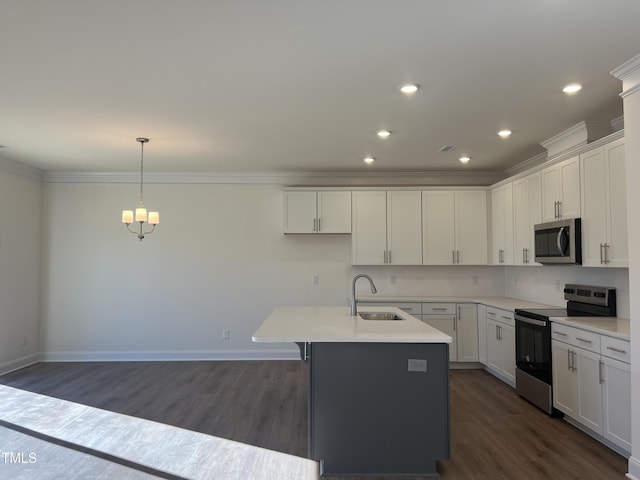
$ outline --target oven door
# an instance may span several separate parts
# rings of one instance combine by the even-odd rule
[[[529,318],[517,313],[515,316],[516,340],[516,365],[518,369],[550,385],[552,381],[551,350],[551,340],[550,321]]]

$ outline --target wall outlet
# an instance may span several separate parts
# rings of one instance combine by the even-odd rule
[[[222,332],[222,338],[226,340],[228,340],[230,335],[230,333],[229,329],[223,329]]]
[[[320,283],[320,278],[318,274],[314,274],[312,278],[312,284],[315,285],[319,285]]]
[[[408,371],[417,372],[427,372],[427,360],[423,359],[408,359]]]

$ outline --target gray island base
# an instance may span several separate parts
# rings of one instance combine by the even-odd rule
[[[309,458],[319,461],[321,476],[438,476],[437,461],[450,458],[449,391],[448,353],[450,337],[400,310],[384,307],[384,311],[392,310],[404,319],[393,321],[366,321],[359,317],[351,317],[347,307],[282,307],[275,310],[252,337],[255,342],[293,342],[299,345],[302,358],[309,363],[309,431],[308,446]],[[382,311],[382,307],[367,307],[367,311]]]
[[[436,460],[449,459],[449,401],[448,344],[342,343],[314,343],[310,345],[309,457],[320,462],[321,475],[397,475],[438,476]]]

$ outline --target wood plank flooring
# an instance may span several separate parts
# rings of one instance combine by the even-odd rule
[[[120,362],[98,363],[41,363],[0,377],[0,383],[43,394],[300,456],[306,456],[308,377],[307,365],[299,361],[236,361],[232,362]],[[483,370],[451,370],[451,420],[452,452],[451,459],[438,464],[442,479],[499,480],[532,480],[547,479],[604,480],[623,479],[627,469],[627,460],[562,420],[549,417],[516,395],[513,390]]]

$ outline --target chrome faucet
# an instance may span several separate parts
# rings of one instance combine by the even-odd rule
[[[352,283],[352,299],[351,312],[351,316],[356,316],[357,314],[356,297],[356,293],[355,288],[357,279],[361,277],[365,278],[369,281],[371,288],[371,293],[376,294],[377,290],[374,283],[372,279],[369,275],[365,274],[358,274],[353,278]]]

